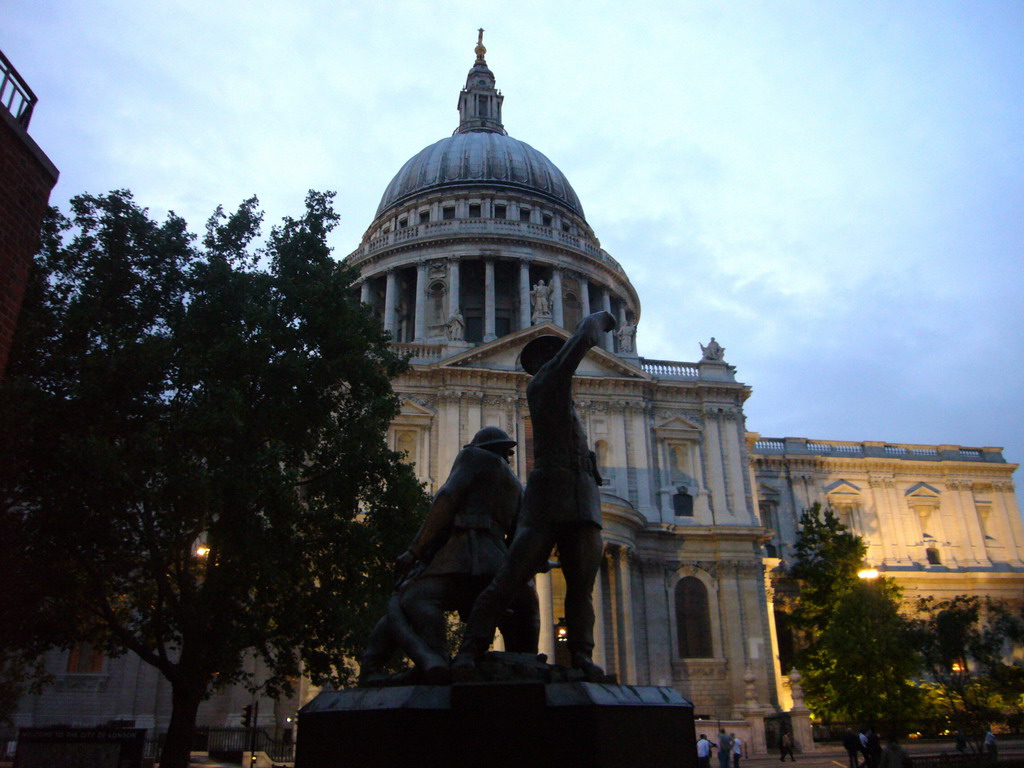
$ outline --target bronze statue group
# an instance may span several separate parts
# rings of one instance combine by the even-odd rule
[[[509,464],[517,443],[496,426],[483,427],[457,455],[448,478],[437,493],[420,531],[396,561],[399,583],[360,660],[362,685],[387,681],[386,665],[399,649],[415,663],[412,679],[431,684],[473,679],[499,628],[509,653],[537,654],[540,622],[534,575],[546,569],[555,546],[566,583],[565,616],[571,665],[587,681],[603,680],[604,672],[592,659],[594,643],[592,591],[603,557],[598,468],[572,401],[572,378],[588,351],[617,326],[613,315],[603,311],[585,317],[567,340],[550,334],[536,337],[523,348],[519,361],[531,378],[525,391],[533,428],[533,467],[524,490]],[[459,650],[451,661],[447,640],[449,612],[456,612],[466,624]]]

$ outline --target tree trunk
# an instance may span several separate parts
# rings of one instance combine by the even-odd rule
[[[190,758],[198,707],[202,700],[205,686],[188,680],[172,684],[172,713],[159,764],[161,768],[189,768]]]

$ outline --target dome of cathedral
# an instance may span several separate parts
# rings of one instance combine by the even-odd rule
[[[378,216],[386,211],[427,190],[461,187],[474,184],[512,188],[538,195],[566,206],[582,218],[583,212],[578,197],[565,176],[546,156],[529,145],[505,134],[492,131],[475,130],[467,132],[458,132],[425,148],[408,160],[386,188],[377,211]]]

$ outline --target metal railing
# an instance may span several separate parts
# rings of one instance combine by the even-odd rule
[[[0,100],[5,108],[23,128],[27,130],[37,98],[6,56],[0,50]]]

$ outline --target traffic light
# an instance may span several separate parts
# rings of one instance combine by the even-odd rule
[[[253,705],[247,705],[243,707],[242,716],[242,726],[249,729],[253,724]]]

